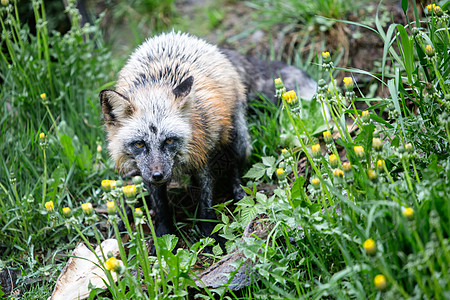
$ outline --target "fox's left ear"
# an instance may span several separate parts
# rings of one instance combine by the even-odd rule
[[[104,118],[106,125],[111,126],[115,126],[119,124],[121,119],[122,121],[133,114],[134,110],[133,106],[127,97],[113,90],[105,89],[100,92],[99,96]]]
[[[193,76],[190,76],[182,82],[176,87],[173,90],[174,95],[178,98],[182,98],[186,97],[190,93],[194,80]]]

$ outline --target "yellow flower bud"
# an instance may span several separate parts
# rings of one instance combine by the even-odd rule
[[[377,138],[373,138],[372,143],[372,147],[373,145],[374,150],[378,152],[382,150],[383,145],[383,141],[382,143],[381,139]]]
[[[433,56],[434,54],[434,49],[431,45],[427,44],[429,45],[426,45],[425,49],[425,53],[429,56]]]
[[[101,145],[97,145],[97,150],[96,148],[97,152],[101,152],[102,150],[102,146]]]
[[[375,286],[378,290],[382,290],[386,289],[387,285],[386,277],[384,275],[380,274],[375,276],[374,281]]]
[[[104,179],[106,180],[102,180],[101,185],[103,190],[106,191],[110,191],[111,189],[111,180]]]
[[[414,212],[412,208],[408,207],[402,209],[402,213],[406,218],[411,219],[413,218]]]
[[[107,270],[116,272],[119,266],[119,261],[113,256],[106,260],[105,263],[105,267]]]
[[[124,193],[124,195],[128,198],[133,198],[136,194],[136,186],[134,185],[127,185],[129,186],[124,186],[122,189]]]
[[[375,181],[377,178],[377,173],[374,171],[376,170],[370,169],[367,171],[369,179],[373,181]]]
[[[291,90],[292,91],[288,91],[282,94],[282,98],[289,104],[291,104],[295,103],[298,99],[296,94],[295,91]]]
[[[137,207],[136,206],[135,211],[136,217],[141,218],[142,218],[143,214],[143,212],[141,208]]]
[[[363,243],[363,247],[368,255],[373,255],[375,254],[377,249],[376,250],[376,245],[375,241],[371,238],[369,238]]]
[[[70,215],[71,211],[72,210],[68,207],[64,207],[62,210],[63,214],[66,216]]]
[[[350,172],[352,168],[351,163],[349,162],[345,162],[342,164],[344,172]]]
[[[46,133],[42,132],[39,134],[39,137],[42,141],[45,137],[45,134]]]
[[[338,178],[342,178],[344,175],[343,171],[340,169],[335,169],[333,172],[333,176],[334,176]]]
[[[321,156],[320,145],[321,144],[316,144],[312,146],[312,154],[314,158],[319,158]]]
[[[278,168],[276,171],[277,176],[282,176],[284,174],[284,170],[282,168]]]
[[[9,1],[7,0],[1,0],[1,4],[4,6],[7,6],[9,3]]]
[[[330,53],[328,52],[322,52],[322,57],[325,61],[326,60],[330,59]]]
[[[90,215],[93,213],[93,207],[91,203],[89,202],[85,203],[84,202],[81,206],[83,211],[84,211],[85,214]]]
[[[53,212],[54,210],[54,205],[53,201],[49,201],[45,203],[45,207],[48,212]]]
[[[107,211],[109,215],[114,215],[116,212],[116,208],[115,203],[114,201],[110,201],[106,203]]]
[[[320,180],[317,178],[313,178],[311,181],[312,184],[315,189],[321,188],[320,187]]]
[[[323,134],[324,140],[326,143],[327,144],[331,144],[333,141],[333,139],[330,131],[326,130],[328,131],[324,131]]]
[[[369,111],[363,111],[361,115],[362,117],[362,121],[366,124],[368,124],[370,121],[370,116]]]
[[[385,161],[381,159],[377,161],[377,164],[376,162],[378,172],[382,173],[383,172],[384,172]]]
[[[338,159],[336,155],[335,154],[331,154],[329,157],[330,166],[333,168],[336,168],[338,165]]]
[[[354,149],[356,156],[360,157],[358,158],[363,158],[364,156],[364,148],[361,146],[355,146]]]
[[[352,77],[344,77],[343,81],[344,83],[344,87],[348,90],[352,90],[354,86]]]
[[[40,93],[40,97],[42,100],[46,100],[47,98],[47,97],[46,93],[42,93],[41,95]]]

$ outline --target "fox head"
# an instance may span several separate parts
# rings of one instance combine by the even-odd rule
[[[192,133],[190,120],[191,92],[194,81],[194,77],[190,76],[174,88],[167,88],[167,85],[160,84],[140,86],[132,90],[125,90],[121,93],[113,90],[104,90],[100,92],[100,100],[109,140],[108,148],[120,172],[127,172],[138,170],[146,184],[163,184],[169,181],[173,173],[173,169],[187,160],[188,145]]]

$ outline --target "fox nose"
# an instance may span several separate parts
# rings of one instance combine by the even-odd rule
[[[164,177],[162,173],[157,171],[152,174],[152,179],[155,181],[161,181]]]

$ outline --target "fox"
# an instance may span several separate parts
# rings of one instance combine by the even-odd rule
[[[273,78],[282,76],[286,87],[298,90],[299,97],[312,98],[316,88],[316,82],[299,69],[279,62],[265,62],[228,49],[222,49],[190,34],[172,31],[149,38],[132,53],[125,65],[119,72],[115,88],[102,90],[99,95],[107,136],[108,150],[120,173],[125,174],[134,172],[142,177],[149,194],[149,205],[154,211],[156,236],[174,233],[173,212],[168,200],[167,189],[168,183],[184,174],[191,175],[191,185],[198,187],[197,192],[199,226],[203,236],[210,236],[213,230],[216,217],[213,206],[217,169],[226,175],[235,201],[246,196],[241,184],[240,172],[250,153],[250,138],[246,122],[247,102],[249,97],[258,97],[261,93],[273,98],[274,90]],[[217,157],[227,157],[225,165],[220,165],[222,160]]]

